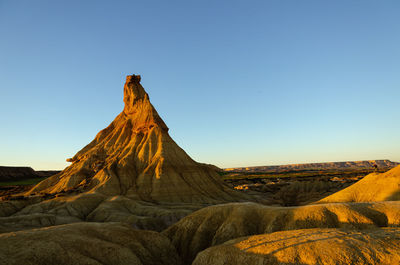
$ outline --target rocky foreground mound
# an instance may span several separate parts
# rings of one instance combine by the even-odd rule
[[[357,230],[365,230],[376,229],[377,227],[400,226],[400,202],[383,202],[379,203],[350,203],[315,205],[296,207],[273,207],[265,206],[255,203],[233,203],[222,205],[211,206],[200,210],[184,218],[164,231],[163,234],[169,237],[186,264],[190,264],[199,252],[209,247],[218,245],[236,238],[280,231],[315,228],[339,228]],[[326,264],[324,263],[304,263],[308,264]],[[290,235],[289,231],[286,235]]]
[[[168,239],[157,232],[149,231],[141,231],[135,230],[128,226],[114,223],[77,223],[47,228],[0,234],[0,264],[14,265],[29,264],[33,265],[64,264],[109,264],[160,265],[181,264],[180,259],[175,250]]]
[[[114,223],[78,222],[74,224],[58,225],[47,228],[35,229],[0,234],[0,263],[9,264],[195,264],[301,264],[395,264],[399,263],[400,239],[400,202],[378,202],[374,203],[345,203],[313,205],[298,207],[269,207],[254,203],[233,203],[206,207],[184,218],[161,233],[141,230],[133,230],[131,225]],[[59,207],[59,211],[68,211],[68,208]],[[30,218],[35,218],[35,214],[25,215]],[[121,208],[114,209],[117,216]],[[119,202],[113,206],[122,206]],[[80,208],[75,205],[72,209]]]
[[[377,173],[373,173],[366,176],[362,179],[356,183],[319,201],[322,203],[333,202],[359,202],[382,201],[389,201],[400,200],[400,166],[398,166],[384,173],[379,174]]]
[[[295,264],[324,264],[357,265],[374,264],[387,265],[400,264],[400,229],[396,228],[385,228],[366,231],[353,231],[338,229],[310,229],[278,232],[236,239],[225,243],[221,245],[209,248],[199,253],[192,265],[199,265],[208,264],[219,265],[228,264],[232,265],[253,264],[280,264],[284,265]]]

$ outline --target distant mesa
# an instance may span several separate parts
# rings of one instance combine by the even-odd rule
[[[29,167],[7,166],[0,166],[0,181],[13,181],[26,179],[44,177],[48,177],[55,174],[59,172],[60,171],[49,171],[51,170],[43,171],[36,171]]]
[[[400,165],[398,162],[393,162],[389,160],[368,160],[364,161],[355,161],[335,162],[313,163],[295,164],[268,166],[241,167],[235,168],[227,168],[223,171],[230,172],[246,172],[248,173],[269,172],[298,171],[303,170],[361,170],[363,169],[368,170],[375,169],[375,165],[379,169],[383,170],[387,170]]]
[[[209,202],[234,201],[245,199],[246,195],[232,190],[221,181],[214,166],[198,163],[189,157],[184,150],[179,147],[168,134],[169,129],[150,102],[149,97],[140,83],[141,77],[137,75],[129,75],[124,86],[124,109],[109,126],[98,133],[94,140],[77,153],[74,157],[66,160],[73,163],[60,173],[45,180],[34,187],[26,194],[44,193],[55,194],[73,190],[77,190],[81,192],[96,192],[106,195],[123,195],[140,200],[154,202],[158,201],[167,202]]]
[[[0,166],[0,180],[2,181],[6,181],[17,180],[35,177],[37,176],[36,172],[30,167],[20,167],[4,166]]]

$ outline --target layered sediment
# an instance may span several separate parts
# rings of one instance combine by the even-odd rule
[[[72,164],[60,173],[40,183],[30,190],[27,195],[42,193],[56,194],[70,191],[91,192],[96,192],[106,195],[122,195],[144,201],[159,202],[211,203],[246,199],[245,195],[236,192],[225,185],[220,179],[218,173],[211,167],[194,161],[173,140],[168,133],[168,128],[151,103],[148,95],[140,83],[141,77],[137,75],[127,76],[124,88],[124,109],[108,127],[98,133],[95,139],[69,160]]]

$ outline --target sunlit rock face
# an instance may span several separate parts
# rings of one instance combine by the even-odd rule
[[[214,247],[209,248],[199,253],[192,264],[195,265],[210,264],[217,265],[229,264],[233,265],[238,264],[280,264],[284,265],[295,264],[305,264],[309,265],[326,264],[350,264],[359,265],[370,264],[391,265],[400,263],[400,228],[385,228],[365,231],[353,231],[337,229],[311,229],[288,231],[259,235],[236,239]]]
[[[355,203],[322,204],[297,207],[274,207],[253,203],[233,203],[210,206],[199,210],[185,217],[162,232],[167,236],[175,246],[179,254],[188,265],[192,262],[200,252],[210,247],[219,245],[230,240],[247,236],[292,230],[319,228],[336,228],[361,231],[379,229],[383,227],[400,227],[400,201],[391,202]],[[208,264],[271,264],[267,263],[245,263],[232,263],[221,256],[222,260],[218,261],[213,257]],[[303,264],[347,264],[345,263],[299,263]],[[248,255],[244,252],[238,251],[236,255]],[[270,263],[274,264],[287,264],[285,263]],[[223,261],[227,263],[218,263]]]
[[[320,203],[335,202],[361,202],[384,201],[389,201],[400,200],[400,166],[398,166],[384,173],[372,173],[366,176],[362,179],[354,184],[319,201]]]
[[[208,205],[234,201],[260,201],[259,197],[254,198],[234,190],[225,185],[218,174],[212,166],[195,162],[172,140],[168,133],[168,128],[151,103],[148,95],[140,83],[141,78],[136,74],[127,77],[124,89],[124,109],[109,126],[98,133],[94,140],[77,153],[74,157],[68,159],[72,164],[61,172],[41,182],[29,191],[0,201],[0,233],[49,226],[54,226],[78,222],[122,222],[138,229],[162,230],[189,214]]]
[[[109,126],[98,133],[94,140],[77,153],[74,157],[68,160],[73,163],[60,173],[36,185],[28,194],[41,193],[59,193],[75,191],[86,192],[96,192],[106,195],[122,195],[141,200],[155,202],[191,202],[212,203],[224,201],[234,201],[245,199],[244,195],[230,189],[219,180],[219,175],[211,168],[193,161],[173,140],[168,133],[168,128],[151,103],[148,95],[140,83],[141,77],[137,75],[127,76],[124,88],[124,109]]]

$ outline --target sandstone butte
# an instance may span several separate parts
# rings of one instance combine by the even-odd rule
[[[41,182],[24,194],[0,201],[0,231],[4,232],[87,221],[94,222],[124,222],[136,228],[160,231],[185,216],[196,210],[213,204],[242,201],[256,201],[256,198],[232,189],[225,185],[218,174],[212,166],[195,162],[173,140],[168,133],[168,128],[151,103],[148,95],[140,83],[140,75],[127,76],[124,88],[124,109],[109,126],[98,133],[96,138],[69,160],[72,164],[61,172]]]
[[[279,264],[283,265],[340,264],[380,264],[391,265],[400,263],[400,204],[399,200],[400,166],[382,174],[371,174],[348,188],[324,199],[316,204],[294,207],[278,207],[262,205],[257,194],[244,194],[230,189],[222,183],[212,167],[193,161],[169,136],[167,127],[151,104],[148,95],[140,84],[140,76],[128,76],[124,89],[125,108],[108,127],[100,132],[95,139],[69,160],[73,163],[60,173],[40,183],[21,196],[11,199],[0,201],[0,264],[216,264]],[[138,230],[136,228],[156,230],[161,232]]]
[[[131,75],[126,78],[124,89],[124,109],[109,126],[98,133],[94,140],[77,153],[73,158],[68,159],[72,164],[60,173],[43,181],[34,187],[27,194],[43,193],[54,194],[78,190],[82,192],[99,193],[106,195],[123,195],[134,199],[152,202],[160,202],[213,203],[227,201],[245,200],[246,196],[235,191],[223,184],[218,175],[211,167],[196,162],[187,155],[185,151],[178,146],[168,134],[169,129],[150,102],[149,97],[140,83],[141,79],[140,75]]]

